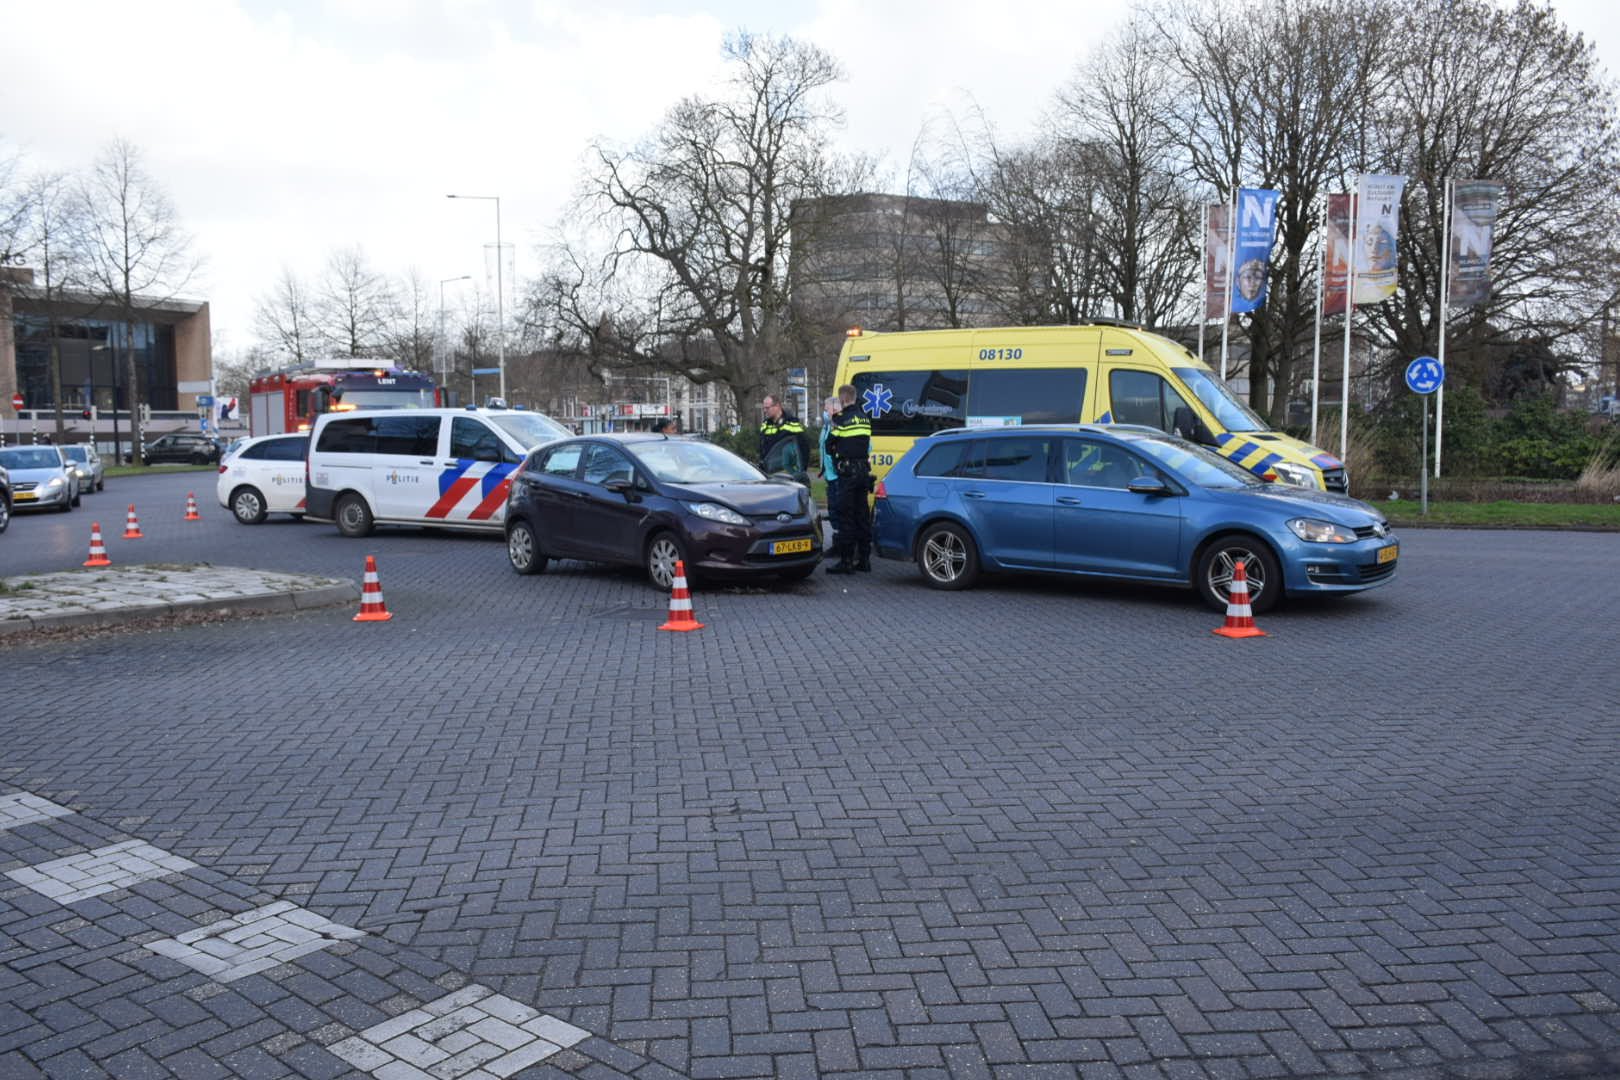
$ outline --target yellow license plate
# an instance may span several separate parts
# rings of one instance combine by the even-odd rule
[[[15,495],[15,501],[31,501],[37,498],[36,494],[32,492],[17,492]]]
[[[812,550],[812,539],[807,538],[796,540],[772,542],[771,547],[771,554],[777,555],[808,552]]]
[[[1395,561],[1398,555],[1399,548],[1398,545],[1391,545],[1379,550],[1377,554],[1377,564],[1383,564]]]

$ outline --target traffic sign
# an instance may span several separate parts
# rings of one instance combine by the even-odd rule
[[[196,398],[196,404],[200,407],[207,407],[214,405],[214,399],[211,395],[203,394],[199,394]]]
[[[25,400],[22,394],[20,392],[12,394],[11,403],[13,410],[19,412],[25,407]]]
[[[1444,370],[1442,364],[1435,357],[1423,356],[1412,361],[1405,370],[1405,380],[1409,389],[1418,394],[1425,395],[1432,393],[1442,385],[1444,377]]]

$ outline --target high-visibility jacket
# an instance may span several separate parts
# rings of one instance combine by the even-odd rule
[[[780,418],[775,420],[765,419],[759,427],[759,460],[761,464],[766,462],[771,451],[783,440],[791,439],[795,441],[798,453],[796,468],[802,470],[809,467],[808,440],[805,427],[799,419],[784,411]]]
[[[872,431],[870,419],[854,404],[849,404],[833,418],[826,448],[834,456],[840,476],[845,475],[847,469],[855,474],[869,471],[870,442]]]

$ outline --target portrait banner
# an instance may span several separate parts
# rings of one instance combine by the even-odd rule
[[[1503,185],[1490,181],[1465,180],[1453,182],[1452,195],[1449,264],[1449,305],[1463,307],[1481,304],[1489,299],[1491,288],[1490,262],[1494,238],[1494,231]]]
[[[1204,247],[1205,273],[1205,320],[1221,320],[1227,316],[1227,269],[1230,250],[1231,232],[1229,226],[1231,206],[1223,202],[1207,204],[1205,214]]]
[[[1231,304],[1231,311],[1235,313],[1252,312],[1264,304],[1269,274],[1269,259],[1275,236],[1276,211],[1281,192],[1271,190],[1242,188],[1238,194],[1238,224],[1234,249],[1235,257]]]
[[[1367,175],[1361,177],[1358,187],[1354,237],[1355,259],[1353,301],[1356,305],[1379,303],[1394,296],[1398,286],[1398,263],[1397,244],[1400,202],[1406,176]]]
[[[1323,302],[1322,315],[1342,314],[1346,309],[1351,249],[1350,231],[1353,212],[1353,196],[1348,193],[1328,195],[1324,265]]]

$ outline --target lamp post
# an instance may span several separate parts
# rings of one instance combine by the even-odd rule
[[[449,194],[447,198],[493,201],[495,205],[497,242],[497,345],[500,380],[500,397],[505,401],[507,393],[504,342],[504,310],[503,259],[504,251],[501,241],[500,196]]]
[[[439,373],[440,378],[439,383],[441,391],[448,392],[448,368],[445,353],[445,311],[444,288],[446,284],[471,279],[471,275],[462,275],[439,280],[439,289],[440,295],[438,337],[440,354]]]

